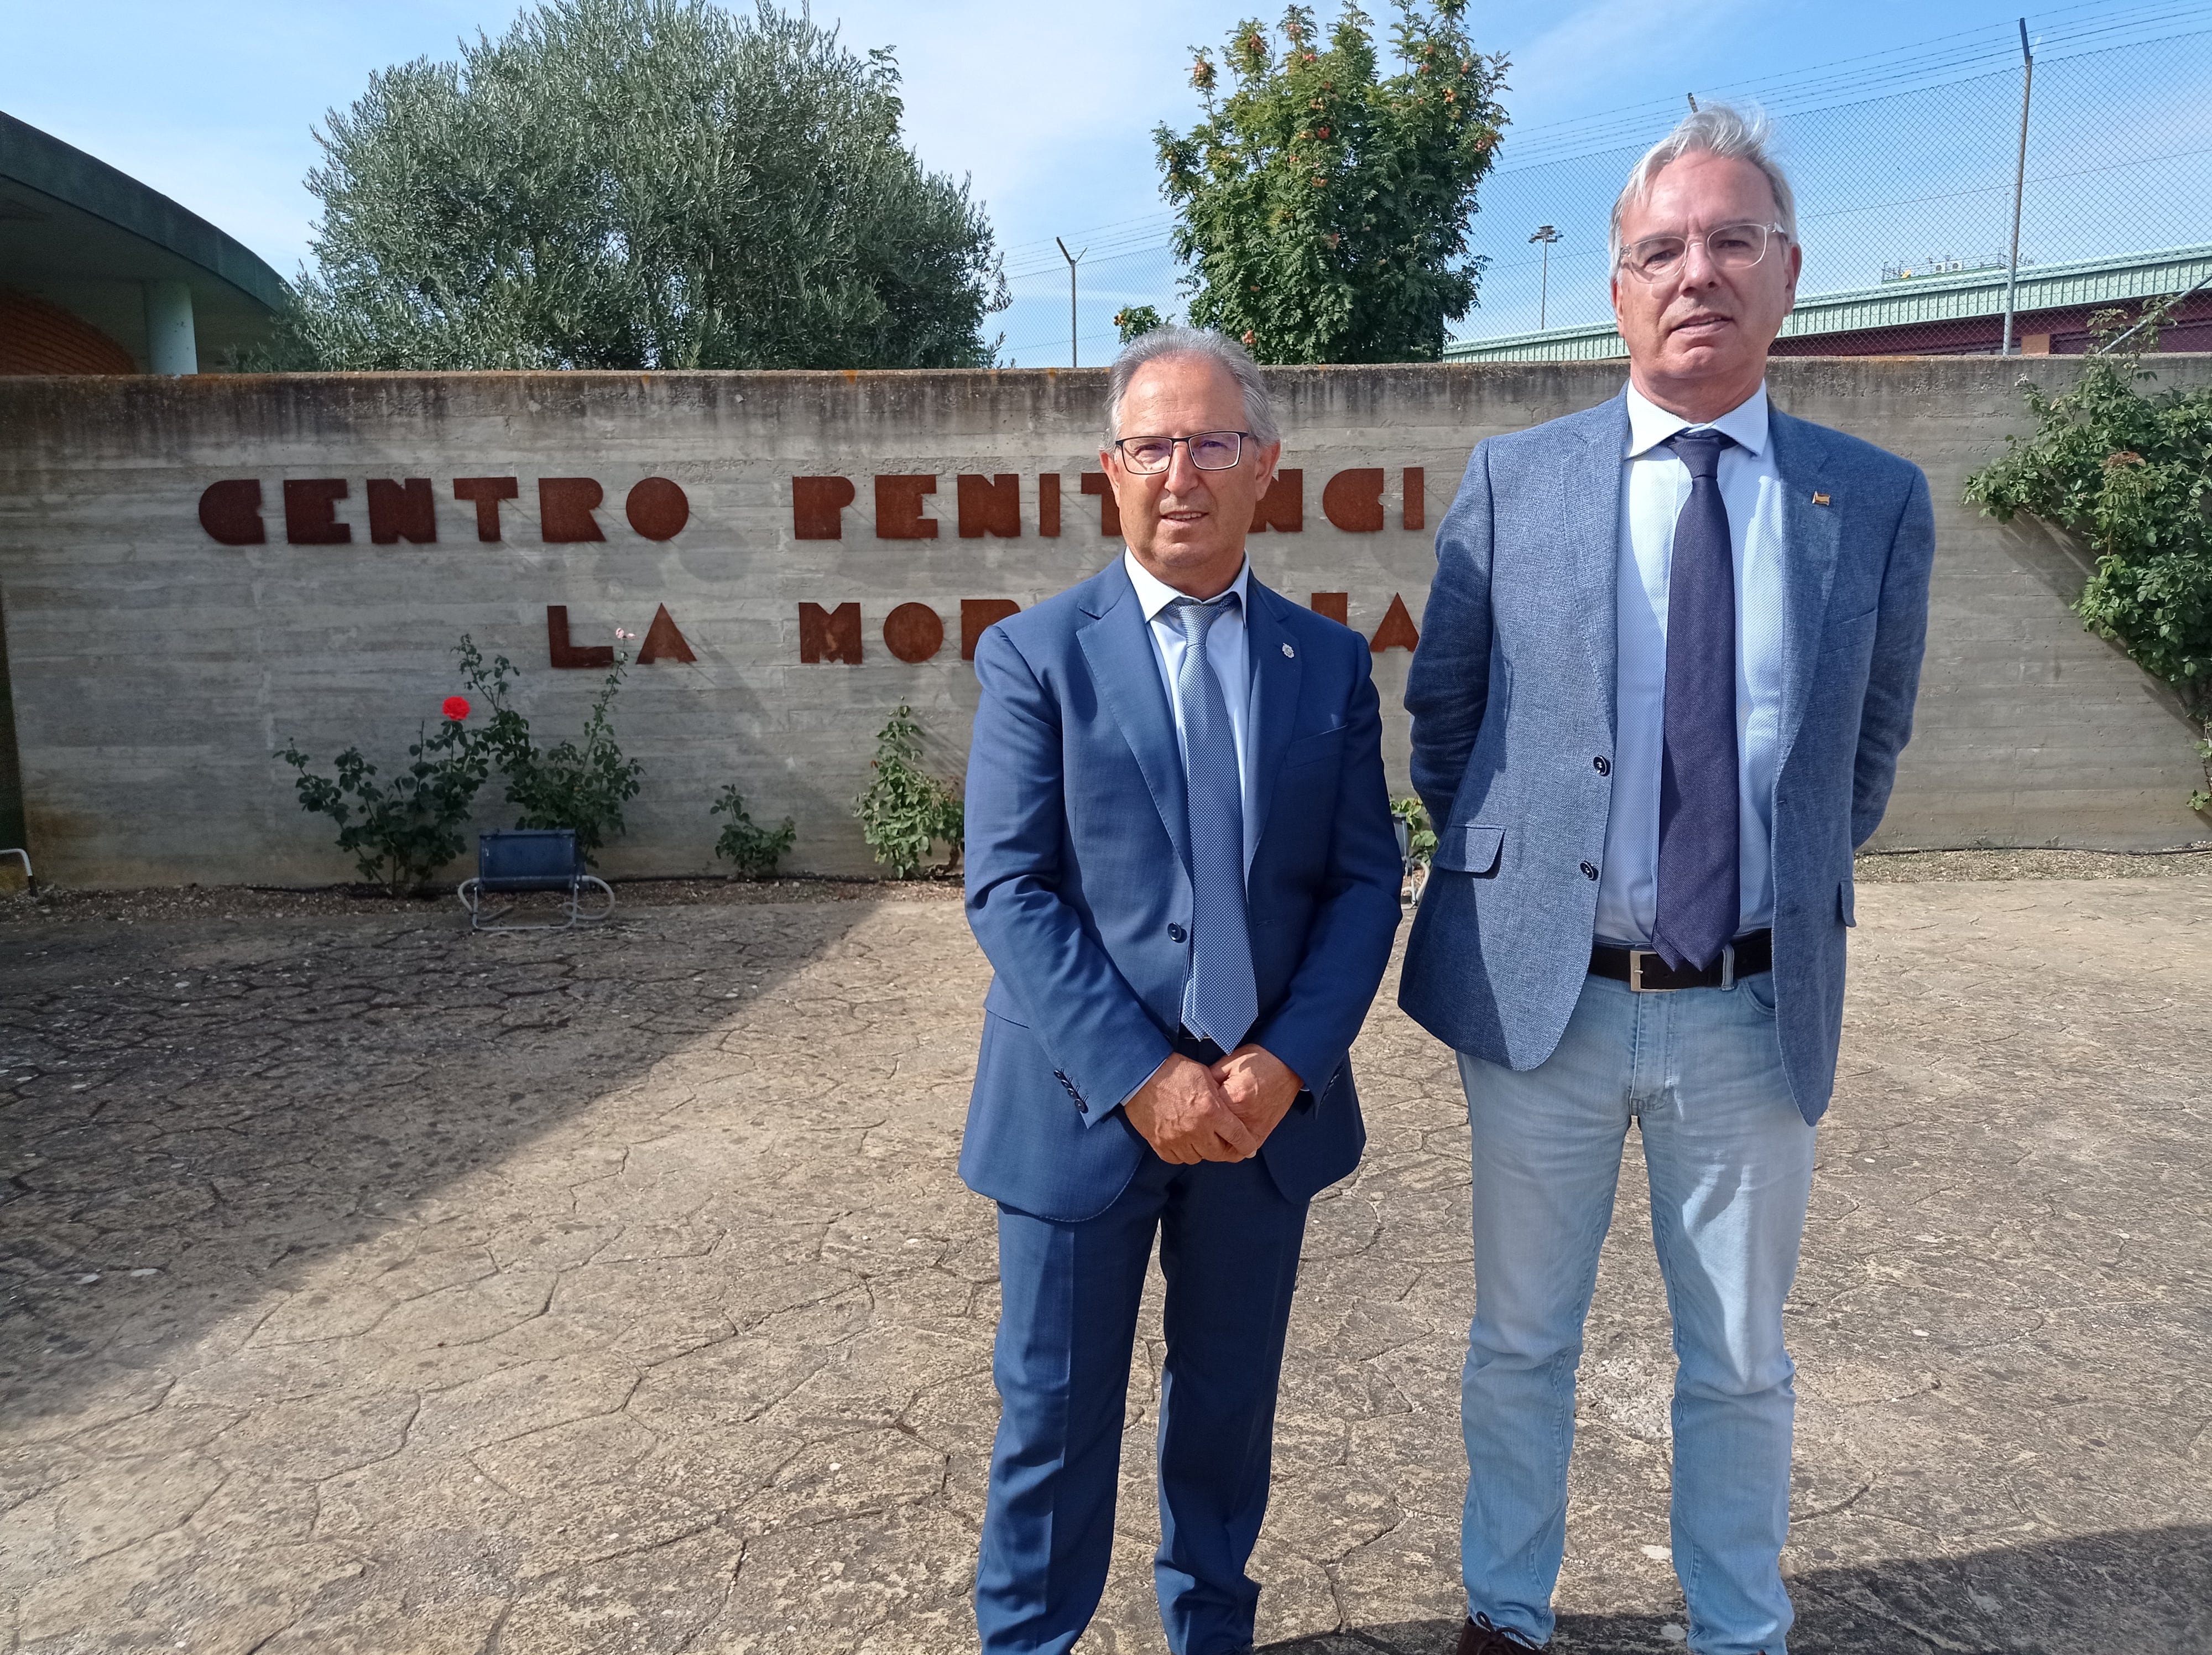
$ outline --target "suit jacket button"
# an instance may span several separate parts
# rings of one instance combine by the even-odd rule
[[[1609,758],[1601,755],[1593,758],[1594,770],[1601,776],[1609,776],[1612,767]]]
[[[1176,923],[1171,923],[1168,928],[1168,934],[1172,941],[1180,944],[1187,940],[1188,933],[1183,927]]]
[[[1076,1105],[1079,1114],[1087,1116],[1088,1110],[1087,1104],[1079,1099]]]
[[[1580,871],[1589,879],[1595,880],[1599,878],[1599,868],[1591,862],[1585,861],[1580,864]]]

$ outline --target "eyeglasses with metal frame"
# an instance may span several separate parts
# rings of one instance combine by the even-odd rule
[[[1220,471],[1233,468],[1240,460],[1242,441],[1253,433],[1231,430],[1199,433],[1186,436],[1150,435],[1117,439],[1111,445],[1119,453],[1125,467],[1135,474],[1157,474],[1171,466],[1175,445],[1184,444],[1194,466],[1201,471]]]
[[[1717,227],[1700,237],[1668,234],[1645,237],[1622,248],[1620,267],[1641,281],[1654,282],[1674,274],[1680,269],[1691,245],[1702,242],[1713,265],[1719,270],[1735,271],[1753,267],[1761,262],[1774,238],[1788,239],[1780,224],[1743,222]]]

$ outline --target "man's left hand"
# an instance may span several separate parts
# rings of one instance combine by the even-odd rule
[[[1212,1065],[1211,1073],[1227,1095],[1231,1110],[1262,1144],[1291,1107],[1304,1086],[1300,1077],[1263,1047],[1248,1044]]]

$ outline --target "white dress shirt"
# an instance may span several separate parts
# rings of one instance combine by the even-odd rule
[[[1771,819],[1777,770],[1785,632],[1783,488],[1770,446],[1767,393],[1763,384],[1751,399],[1700,428],[1655,405],[1631,386],[1626,394],[1632,432],[1626,456],[1618,540],[1616,737],[1611,806],[1595,918],[1596,935],[1618,943],[1649,944],[1656,914],[1665,692],[1667,623],[1673,543],[1676,523],[1692,488],[1687,468],[1662,442],[1684,429],[1714,429],[1735,441],[1718,458],[1717,481],[1729,519],[1735,576],[1741,897],[1739,934],[1768,926],[1772,920]]]
[[[1249,666],[1246,617],[1249,599],[1249,561],[1244,563],[1229,589],[1237,593],[1238,605],[1213,620],[1207,635],[1206,656],[1222,688],[1230,721],[1239,771],[1245,863],[1248,873],[1256,848],[1259,824],[1255,821],[1248,743],[1256,681]],[[1176,678],[1187,645],[1178,621],[1166,612],[1170,603],[1187,595],[1164,583],[1143,566],[1133,551],[1124,549],[1124,563],[1146,618],[1188,774],[1188,751],[1184,734],[1184,713],[1177,696]]]

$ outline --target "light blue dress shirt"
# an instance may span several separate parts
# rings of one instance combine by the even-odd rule
[[[1237,593],[1238,605],[1211,624],[1206,642],[1206,658],[1221,685],[1231,727],[1239,772],[1245,864],[1248,874],[1258,841],[1248,742],[1257,679],[1249,670],[1246,618],[1249,599],[1249,561],[1244,563],[1229,589]],[[1133,551],[1124,549],[1124,563],[1143,611],[1188,770],[1183,714],[1176,692],[1176,676],[1187,644],[1178,623],[1165,612],[1173,601],[1186,595],[1160,581],[1142,565]]]
[[[1595,923],[1600,939],[1648,945],[1655,920],[1664,720],[1667,621],[1673,541],[1676,522],[1692,490],[1687,467],[1661,443],[1684,429],[1715,429],[1735,441],[1719,458],[1717,480],[1729,518],[1735,575],[1741,933],[1770,926],[1774,910],[1771,856],[1772,794],[1777,775],[1785,630],[1783,490],[1768,438],[1768,399],[1764,384],[1750,399],[1703,428],[1657,407],[1631,386],[1626,393],[1631,434],[1625,467],[1618,538],[1616,735],[1611,807]]]

